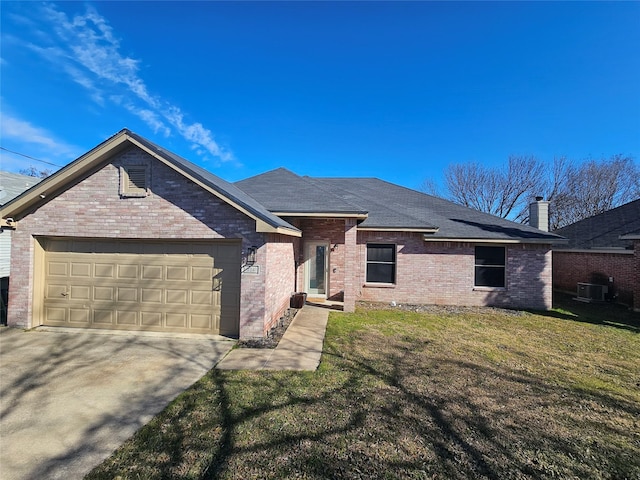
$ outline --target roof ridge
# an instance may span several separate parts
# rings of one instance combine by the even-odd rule
[[[325,192],[336,198],[347,205],[352,206],[363,211],[368,211],[368,209],[359,204],[349,201],[337,195],[328,188],[325,183],[321,188],[318,184],[318,182],[322,183],[323,182],[316,177],[312,177],[306,176],[302,179],[308,179],[309,183],[315,187],[319,187]]]
[[[424,220],[415,215],[414,215],[407,211],[406,206],[401,205],[397,201],[388,199],[384,202],[376,200],[376,195],[371,198],[366,199],[354,192],[345,190],[343,187],[337,186],[332,187],[338,189],[344,192],[356,196],[361,200],[363,200],[381,205],[392,211],[405,217],[408,217],[420,223],[424,223]],[[340,179],[344,181],[373,180],[385,183],[395,188],[400,187],[405,188],[403,187],[374,177],[360,178],[350,178],[344,177]],[[429,221],[426,226],[434,228],[438,228],[438,226]],[[373,189],[360,184],[360,188],[365,188],[369,191],[372,191]],[[331,178],[325,178],[324,182],[331,180]],[[421,193],[410,189],[406,189],[416,193]]]

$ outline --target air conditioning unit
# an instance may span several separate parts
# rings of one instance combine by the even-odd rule
[[[588,302],[601,301],[605,301],[605,296],[608,292],[608,286],[595,284],[585,283],[577,283],[577,300]]]

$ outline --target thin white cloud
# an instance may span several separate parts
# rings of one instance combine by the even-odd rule
[[[142,109],[130,104],[126,104],[125,108],[132,113],[140,118],[152,128],[155,133],[161,132],[166,138],[170,135],[171,131],[160,119],[156,113],[150,110],[146,109]]]
[[[45,150],[54,158],[64,158],[68,161],[76,157],[80,149],[57,139],[53,134],[42,128],[35,126],[28,122],[3,113],[2,120],[0,127],[0,134],[4,140],[10,140],[18,141],[24,144],[29,144]]]
[[[29,48],[52,62],[57,63],[74,81],[88,90],[96,103],[103,105],[105,96],[140,118],[155,132],[168,136],[172,127],[186,140],[198,146],[208,154],[213,156],[224,162],[235,160],[232,152],[217,143],[211,131],[198,122],[185,121],[185,114],[177,107],[159,97],[150,93],[139,72],[140,61],[120,54],[120,43],[108,21],[89,5],[83,14],[77,14],[71,18],[65,13],[58,10],[54,4],[48,4],[43,7],[45,16],[55,35],[54,45],[41,46],[28,44]],[[106,95],[104,90],[114,85],[125,87],[128,94],[125,100],[119,94]],[[144,106],[135,104],[141,101]]]
[[[101,106],[104,106],[104,95],[102,90],[98,88],[92,80],[82,72],[78,69],[71,65],[65,65],[64,68],[65,70],[74,81],[85,88],[90,92],[91,97],[95,102]]]
[[[60,140],[47,130],[3,112],[0,128],[0,136],[3,141],[3,149],[0,153],[0,170],[17,171],[25,169],[35,168],[39,170],[55,171],[61,166],[65,165],[79,156],[83,149]],[[24,153],[28,152],[29,156]]]
[[[201,146],[211,154],[219,158],[223,161],[228,161],[233,160],[232,154],[220,148],[218,144],[213,139],[211,131],[205,128],[202,124],[198,123],[188,124],[183,121],[183,115],[178,107],[170,107],[164,112],[167,119],[180,133],[187,140],[197,145]]]

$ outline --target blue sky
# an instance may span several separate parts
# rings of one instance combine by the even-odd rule
[[[640,158],[640,2],[567,3],[305,2],[288,3],[210,2],[76,2],[46,3],[1,1],[0,102],[1,147],[62,166],[125,127],[132,130],[233,182],[283,165],[300,174],[318,176],[374,176],[416,189],[427,177],[439,184],[444,169],[449,163],[475,161],[490,165],[503,163],[509,155],[534,155],[546,162],[563,155],[577,160],[622,154]],[[0,169],[12,171],[47,165],[1,150]]]

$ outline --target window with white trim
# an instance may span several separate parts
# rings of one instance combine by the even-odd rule
[[[475,246],[475,266],[474,285],[484,287],[505,287],[506,283],[506,248],[493,246]]]
[[[395,283],[396,271],[396,248],[395,244],[367,244],[366,283],[380,283],[391,284]]]

